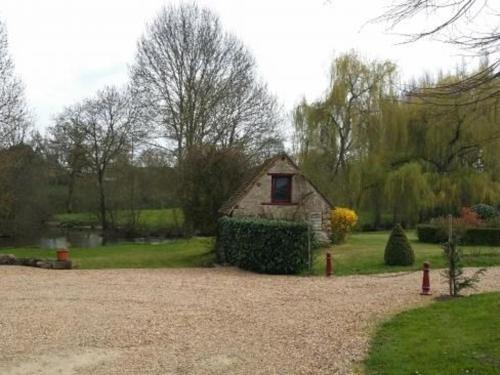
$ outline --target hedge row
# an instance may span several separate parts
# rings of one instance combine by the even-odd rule
[[[308,231],[307,224],[287,221],[244,218],[224,217],[218,220],[216,247],[217,259],[218,263],[228,263],[249,270],[262,273],[279,274],[297,274],[306,268],[308,260]]]
[[[462,237],[460,242],[465,245],[477,245],[496,246],[500,246],[500,228],[468,228]],[[444,229],[438,226],[427,224],[422,224],[417,226],[417,235],[420,242],[433,243],[442,243],[447,241],[448,236]]]
[[[448,237],[447,232],[443,231],[441,227],[435,225],[427,224],[419,224],[416,228],[418,238],[420,242],[429,243],[442,243],[447,241]]]
[[[463,244],[475,245],[479,245],[500,246],[500,228],[469,228],[465,233],[462,240]]]

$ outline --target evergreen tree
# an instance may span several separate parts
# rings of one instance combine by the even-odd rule
[[[443,253],[447,263],[447,268],[441,273],[448,282],[449,286],[449,295],[454,297],[459,296],[461,291],[464,289],[470,288],[475,289],[476,284],[480,281],[480,276],[486,272],[486,268],[482,268],[477,271],[470,277],[465,276],[463,270],[461,261],[462,253],[460,249],[458,248],[455,240],[452,240],[442,245]]]
[[[400,224],[396,224],[392,231],[385,249],[384,260],[386,265],[396,265],[403,266],[412,265],[415,259],[414,252],[411,246],[403,229]]]

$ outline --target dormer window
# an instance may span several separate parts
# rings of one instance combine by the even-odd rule
[[[291,203],[292,179],[292,175],[276,174],[271,174],[272,180],[271,202],[277,204],[287,204]]]

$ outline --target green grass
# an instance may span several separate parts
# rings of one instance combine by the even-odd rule
[[[438,302],[426,307],[403,312],[382,325],[376,333],[372,341],[369,356],[365,363],[366,375],[386,374],[397,375],[419,374],[426,375],[477,375],[500,374],[500,293],[490,293]]]
[[[171,226],[180,226],[183,222],[183,215],[182,210],[173,208],[171,209],[149,209],[141,210],[139,216],[139,225],[151,230],[156,230]],[[55,219],[63,226],[67,227],[82,226],[97,226],[100,224],[97,215],[93,213],[85,212],[83,213],[59,214],[55,215]],[[128,219],[126,211],[118,211],[116,214],[117,225],[122,225],[126,224]]]
[[[213,255],[208,252],[213,247],[211,238],[194,238],[189,240],[182,239],[160,244],[134,244],[126,243],[85,249],[71,248],[72,259],[78,262],[82,268],[117,268],[148,267],[193,267],[207,264],[213,259]],[[346,244],[332,246],[316,253],[313,270],[315,275],[323,275],[325,267],[325,252],[330,251],[333,256],[333,266],[335,275],[366,274],[405,271],[412,271],[421,269],[423,261],[431,261],[431,268],[442,268],[446,265],[439,245],[419,243],[413,232],[409,231],[408,235],[416,256],[416,261],[414,265],[405,267],[396,267],[386,266],[383,261],[384,250],[390,232],[356,233],[350,236]],[[464,253],[463,262],[464,266],[479,266],[483,267],[500,265],[500,247],[463,246]],[[27,257],[54,258],[54,251],[35,248],[7,248],[0,251],[2,253],[11,253],[21,257]],[[152,223],[157,212],[152,211],[149,217]],[[156,218],[160,223],[164,220],[161,213]]]
[[[423,261],[429,261],[432,268],[445,268],[445,263],[440,245],[422,243],[418,242],[414,231],[407,231],[407,235],[415,252],[416,260],[413,266],[385,266],[384,261],[384,251],[390,232],[376,232],[354,233],[348,239],[347,243],[340,245],[335,245],[327,249],[323,249],[316,254],[312,271],[319,276],[325,273],[325,251],[331,251],[333,259],[333,267],[335,275],[368,274],[417,270],[421,269]],[[462,265],[483,267],[500,265],[500,247],[474,246],[460,246],[464,253]]]
[[[108,245],[94,248],[70,248],[70,257],[80,268],[85,269],[126,268],[199,267],[208,266],[213,263],[214,255],[212,251],[213,247],[213,238],[196,237],[189,239],[179,239],[157,244],[132,244],[128,243]],[[4,253],[8,253],[20,257],[55,258],[55,250],[32,248],[8,248],[0,251]]]
[[[98,219],[96,215],[92,213],[85,212],[83,213],[69,213],[59,214],[55,215],[55,218],[61,225],[70,227],[77,226],[87,226],[94,225],[94,226],[98,224]]]

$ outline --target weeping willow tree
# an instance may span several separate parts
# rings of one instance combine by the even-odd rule
[[[427,175],[423,171],[421,165],[416,162],[412,162],[404,165],[388,174],[384,192],[387,197],[387,203],[393,215],[394,222],[401,222],[405,224],[414,224],[419,220],[423,211],[433,205],[434,197]]]
[[[294,111],[295,143],[300,161],[313,179],[326,191],[335,196],[338,203],[353,206],[359,201],[362,177],[358,170],[353,167],[361,162],[370,154],[378,151],[381,146],[381,110],[383,99],[392,93],[395,74],[395,65],[389,62],[364,62],[356,53],[352,52],[336,59],[332,65],[329,91],[324,98],[311,104],[304,101]]]
[[[397,74],[394,64],[387,62],[366,62],[353,52],[336,59],[333,64],[329,90],[323,98],[313,103],[302,102],[293,113],[295,131],[294,146],[302,169],[330,198],[336,205],[346,205],[367,213],[376,228],[384,217],[410,224],[439,215],[458,212],[460,207],[481,202],[500,205],[500,99],[474,101],[474,91],[468,91],[430,102],[421,97],[409,97],[395,89]],[[467,74],[462,70],[454,74],[442,74],[435,80],[427,76],[412,84],[422,92],[444,84],[452,84],[466,78]]]

